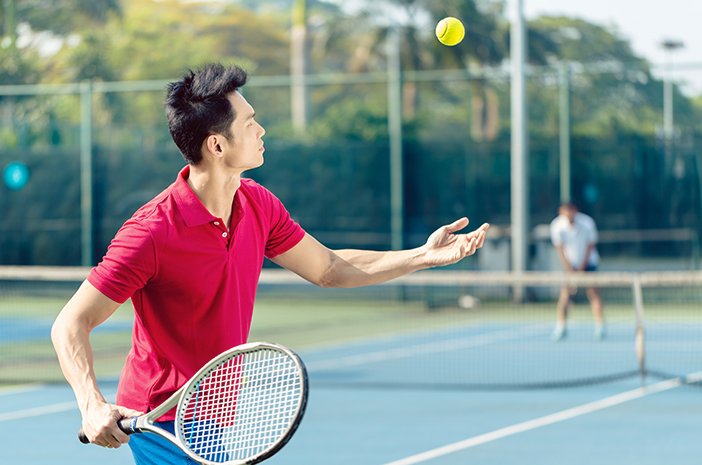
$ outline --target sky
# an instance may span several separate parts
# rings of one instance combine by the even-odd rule
[[[702,0],[522,0],[525,17],[529,20],[544,15],[555,16],[559,15],[584,19],[593,23],[615,28],[621,37],[629,40],[635,53],[647,59],[651,64],[663,66],[666,62],[666,54],[660,44],[664,40],[672,39],[683,42],[684,48],[669,53],[669,59],[673,66],[690,68],[697,63],[697,70],[677,70],[673,72],[673,79],[684,85],[685,92],[692,95],[702,95]],[[516,0],[508,0],[508,8],[513,8]],[[661,76],[659,71],[656,75]]]

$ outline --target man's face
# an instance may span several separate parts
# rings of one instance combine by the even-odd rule
[[[574,221],[577,210],[575,208],[568,206],[561,206],[559,209],[559,215],[563,215],[563,216],[567,217],[570,223],[573,223]]]
[[[255,112],[252,106],[237,91],[227,96],[236,115],[230,127],[230,137],[222,145],[225,155],[225,163],[230,167],[244,171],[258,167],[263,164],[263,154],[264,150],[262,137],[265,133],[265,129],[254,120]]]

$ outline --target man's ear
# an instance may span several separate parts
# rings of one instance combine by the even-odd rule
[[[222,153],[222,149],[220,144],[222,136],[217,134],[209,134],[205,140],[204,145],[205,150],[213,157],[220,157]]]

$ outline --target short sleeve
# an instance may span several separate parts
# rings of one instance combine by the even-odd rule
[[[294,221],[279,199],[269,192],[268,193],[269,229],[269,234],[265,249],[265,256],[270,259],[288,251],[296,245],[303,239],[305,232],[298,223]]]
[[[144,287],[148,280],[155,274],[156,266],[154,242],[149,230],[138,222],[131,219],[120,229],[113,239],[103,260],[89,273],[88,280],[95,288],[109,298],[117,302],[122,303],[129,299],[136,291]]]
[[[551,240],[554,246],[558,246],[562,244],[562,239],[560,234],[562,229],[559,226],[559,221],[560,217],[558,217],[552,221],[550,226],[550,230]]]
[[[597,244],[598,242],[598,233],[596,225],[596,223],[591,219],[589,223],[590,223],[589,234],[589,242],[592,244]]]

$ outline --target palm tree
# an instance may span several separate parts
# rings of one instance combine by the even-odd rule
[[[506,55],[506,27],[499,22],[502,2],[488,2],[491,8],[479,9],[475,0],[365,0],[353,16],[335,22],[334,27],[327,31],[326,42],[329,51],[337,45],[341,36],[353,36],[354,40],[346,51],[347,72],[369,71],[373,64],[384,60],[389,29],[396,28],[400,30],[402,63],[403,71],[410,71],[441,68],[465,68],[469,66],[499,63]],[[497,93],[484,81],[476,80],[471,82],[475,125],[474,137],[481,139],[495,137],[497,133]],[[453,16],[461,19],[466,27],[466,35],[462,43],[455,47],[446,47],[432,39],[427,43],[428,29],[433,37],[433,26],[445,16]],[[403,85],[403,114],[406,119],[413,119],[418,99],[418,90],[415,82],[405,81]]]

